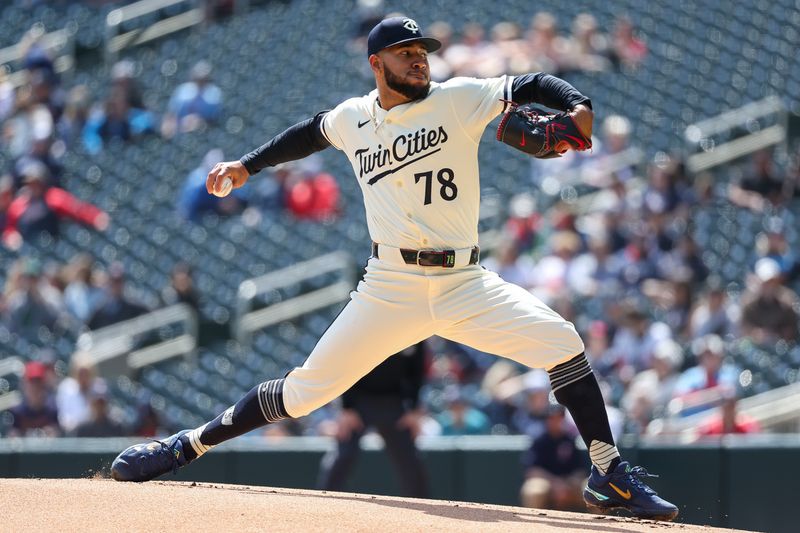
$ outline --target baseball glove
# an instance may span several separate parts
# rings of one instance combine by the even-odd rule
[[[592,145],[591,139],[583,133],[569,114],[564,112],[558,113],[548,112],[529,105],[521,105],[511,102],[509,108],[504,115],[498,127],[496,139],[534,157],[542,159],[559,157],[569,149],[580,151],[590,149]]]

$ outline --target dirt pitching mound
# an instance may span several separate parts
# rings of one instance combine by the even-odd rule
[[[449,501],[407,499],[381,496],[218,484],[181,482],[120,483],[105,479],[1,479],[0,484],[0,509],[4,510],[1,526],[4,531],[78,531],[82,532],[163,531],[344,532],[504,532],[632,532],[667,530],[710,533],[730,530],[682,524],[670,524],[624,518]]]

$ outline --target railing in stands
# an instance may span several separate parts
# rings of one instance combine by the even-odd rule
[[[35,23],[29,32],[27,38],[38,46],[53,59],[55,71],[60,74],[73,70],[75,63],[75,35],[77,31],[77,24],[71,21],[65,28],[53,31],[48,33],[42,23]],[[18,68],[22,65],[27,50],[27,46],[21,43],[0,49],[0,70],[4,70],[11,85],[16,88],[24,84],[27,80],[26,70]]]
[[[107,59],[112,60],[125,48],[140,45],[179,31],[187,29],[202,23],[205,19],[204,3],[197,0],[142,0],[113,10],[106,16],[106,33],[105,50]],[[179,9],[184,9],[180,13],[172,14],[167,13]],[[151,23],[152,17],[159,17],[157,21]],[[162,13],[166,14],[162,17],[158,16]]]
[[[344,252],[334,252],[241,282],[238,290],[236,314],[234,322],[234,335],[239,342],[245,345],[250,343],[253,332],[264,328],[346,300],[355,286],[356,267],[352,257]],[[331,272],[339,273],[339,277],[336,281],[327,285],[259,309],[254,309],[257,298],[271,291],[276,291]]]
[[[737,411],[757,421],[763,431],[767,431],[796,433],[800,428],[800,382],[770,390],[750,397],[737,400]],[[696,435],[697,429],[719,414],[716,406],[723,401],[723,391],[717,388],[704,391],[685,400],[677,399],[669,403],[667,416],[653,420],[648,428],[648,434],[659,435],[682,435],[688,437]],[[690,412],[703,407],[708,408],[683,417],[682,412]]]
[[[176,304],[141,316],[82,334],[77,341],[78,350],[86,352],[96,366],[100,374],[107,375],[131,374],[143,367],[172,357],[193,354],[197,345],[198,329],[198,321],[195,311],[186,304]],[[160,338],[157,342],[144,346],[139,345],[147,340],[146,334],[162,332],[171,324],[181,324],[182,330],[170,338]]]
[[[684,134],[688,150],[687,167],[690,172],[699,172],[729,162],[765,148],[784,143],[787,137],[788,115],[783,100],[777,96],[770,96],[761,100],[749,103],[739,108],[727,111],[717,116],[689,125]]]

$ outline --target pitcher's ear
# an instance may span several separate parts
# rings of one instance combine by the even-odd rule
[[[382,68],[382,60],[377,54],[373,54],[369,56],[368,60],[373,71],[380,71]]]

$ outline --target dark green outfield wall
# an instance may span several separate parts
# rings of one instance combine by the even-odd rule
[[[639,445],[623,447],[623,457],[662,476],[650,480],[650,485],[681,508],[680,520],[691,523],[775,532],[794,532],[800,529],[794,507],[798,491],[796,487],[800,472],[800,437],[742,442],[735,440],[699,445]],[[431,477],[431,497],[439,499],[518,505],[518,491],[522,481],[520,459],[526,440],[517,438],[486,439],[432,439],[423,443],[423,455]],[[269,443],[244,439],[225,444],[182,471],[173,479],[314,489],[320,460],[330,443],[326,440],[301,438]],[[0,440],[0,477],[88,477],[106,471],[118,450],[129,444],[128,440],[79,440],[64,439],[42,443]],[[378,445],[367,445],[348,489],[357,492],[398,495],[400,491],[389,461]]]

